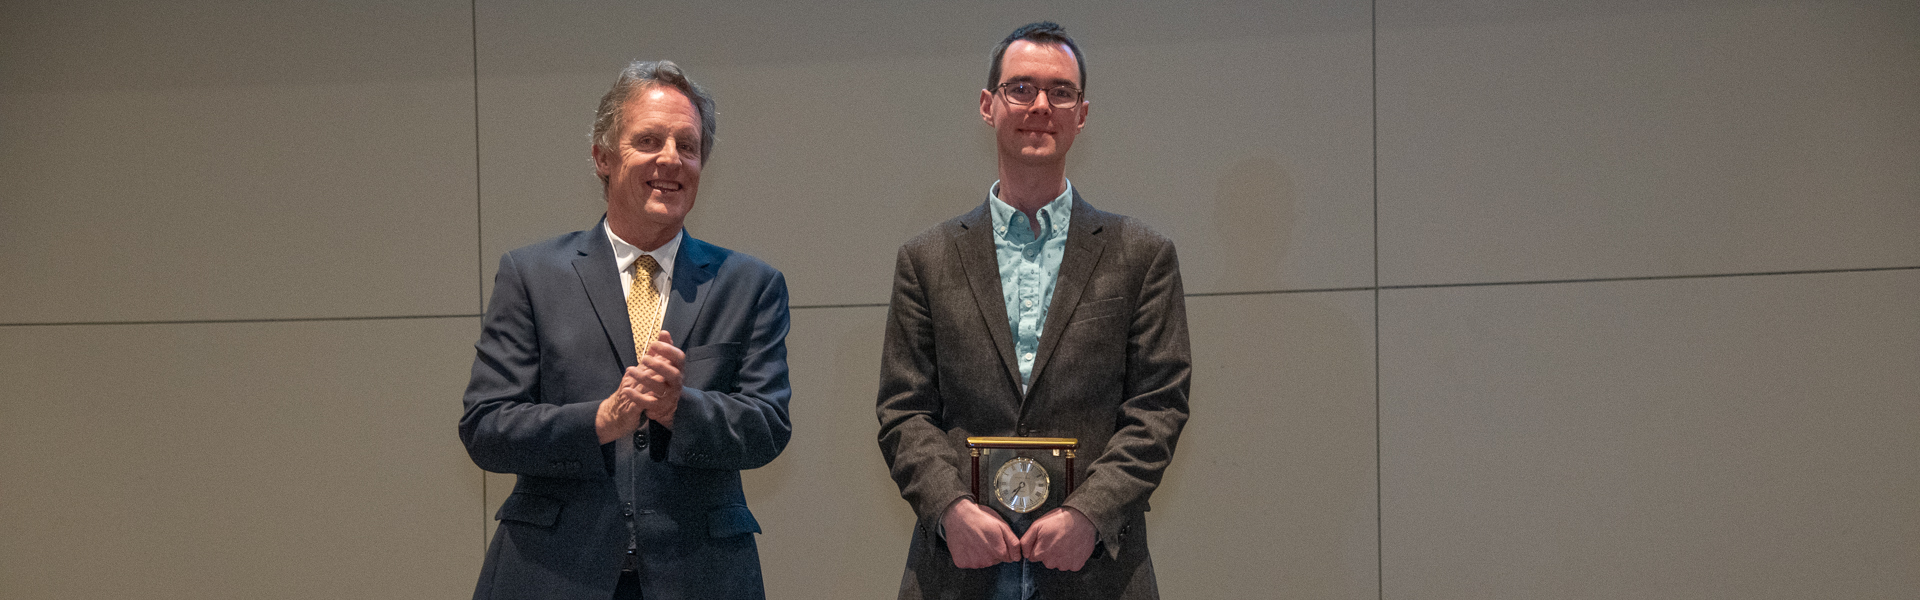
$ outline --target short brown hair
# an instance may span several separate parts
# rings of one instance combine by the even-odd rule
[[[1014,41],[1025,40],[1039,44],[1050,44],[1063,45],[1071,51],[1078,65],[1080,78],[1079,84],[1082,91],[1086,89],[1086,80],[1087,76],[1084,55],[1073,39],[1067,34],[1063,26],[1049,21],[1041,21],[1025,25],[1017,29],[995,46],[992,53],[987,90],[992,90],[1000,84],[999,80],[1002,73],[1002,62],[1006,51]]]

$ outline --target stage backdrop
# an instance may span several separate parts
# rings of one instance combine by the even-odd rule
[[[745,475],[772,598],[887,598],[897,588],[912,517],[879,460],[872,409],[893,251],[907,236],[980,203],[994,174],[990,131],[976,115],[990,47],[1014,27],[1040,18],[1063,22],[1086,49],[1091,112],[1068,173],[1095,206],[1139,217],[1179,243],[1193,329],[1193,418],[1150,515],[1160,587],[1167,598],[1912,598],[1920,585],[1920,151],[1920,6],[1908,0],[1534,3],[1517,0],[1089,2],[291,2],[105,1],[0,3],[0,598],[461,598],[470,594],[496,507],[513,481],[473,467],[454,433],[480,318],[500,252],[593,223],[603,210],[585,136],[595,103],[627,60],[672,58],[718,95],[719,135],[689,227],[694,235],[759,256],[786,272],[792,291],[793,444],[776,463]]]

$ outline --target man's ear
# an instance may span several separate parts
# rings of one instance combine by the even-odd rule
[[[596,142],[591,145],[591,154],[595,164],[597,175],[603,180],[608,179],[612,172],[613,165],[616,160],[615,154],[611,151],[603,148]]]
[[[1091,109],[1091,102],[1083,100],[1079,109],[1077,118],[1076,133],[1085,126],[1087,117]]]
[[[992,112],[993,92],[989,90],[982,89],[980,99],[980,112],[984,122],[991,127],[994,124]]]

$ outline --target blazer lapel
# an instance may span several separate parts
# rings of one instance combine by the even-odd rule
[[[585,293],[623,367],[637,365],[634,342],[617,264],[603,225],[597,223],[576,247],[579,256],[572,262]]]
[[[992,232],[992,219],[986,204],[982,203],[979,207],[959,219],[959,229],[952,231],[951,238],[961,265],[983,321],[983,325],[1003,362],[1008,381],[1016,397],[1021,396],[1018,364],[1015,358]]]
[[[687,235],[683,233],[682,245],[676,257],[667,308],[663,320],[663,329],[669,332],[675,346],[684,349],[688,347],[690,331],[705,303],[711,283],[716,274],[723,257],[716,247]]]
[[[1076,189],[1073,199],[1067,244],[1056,278],[1055,288],[1041,335],[1031,381],[1038,382],[1066,327],[1070,321],[1094,269],[1103,254],[1106,238],[1102,235],[1105,225],[1103,214],[1096,211],[1082,199]]]

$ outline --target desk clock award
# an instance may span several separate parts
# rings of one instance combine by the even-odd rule
[[[1058,506],[1074,489],[1074,464],[1078,441],[1072,438],[995,437],[968,437],[966,441],[972,465],[972,492],[981,505],[989,505],[1007,521],[1017,535],[1022,534],[1033,518],[1045,513],[1040,508]],[[986,458],[985,468],[991,472],[990,495],[981,495],[982,457]],[[1064,483],[1056,495],[1054,486],[1056,477]],[[1049,465],[1058,469],[1057,475],[1048,469]]]

